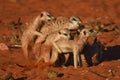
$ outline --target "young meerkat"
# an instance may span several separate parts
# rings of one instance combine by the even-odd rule
[[[75,36],[77,37],[73,40],[72,40],[58,39],[60,40],[56,41],[56,45],[60,48],[58,49],[61,49],[63,53],[73,52],[74,63],[74,67],[77,68],[79,57],[79,55],[82,50],[87,42],[87,40],[91,33],[91,31],[92,30],[84,29],[80,32],[80,35],[79,36]],[[51,62],[55,62],[56,61],[58,56],[58,53],[57,49],[54,48],[53,53],[52,51],[52,55],[50,61]]]
[[[40,32],[44,35],[48,35],[56,31],[58,31],[65,28],[72,30],[78,29],[82,27],[83,27],[82,24],[82,23],[81,19],[75,16],[73,16],[69,18],[61,16],[59,17],[57,17],[56,20],[50,22],[46,24],[41,28]],[[42,39],[41,36],[40,36],[36,39],[35,43],[38,43],[44,41],[45,40],[44,36]]]
[[[30,42],[31,42],[34,37],[38,35],[39,36],[44,36],[42,34],[36,31],[37,29],[43,27],[43,25],[47,22],[55,19],[54,16],[51,16],[53,15],[48,12],[44,11],[42,12],[36,17],[28,28],[29,29],[27,29],[23,32],[22,39],[21,40],[23,53],[26,59],[28,60],[28,46]]]
[[[42,44],[39,43],[37,44],[38,46],[34,47],[34,50],[35,52],[34,53],[36,53],[37,56],[36,57],[39,57],[37,58],[36,66],[42,58],[45,62],[49,62],[50,59],[50,52],[51,52],[52,46],[55,46],[53,45],[54,43],[53,42],[56,42],[57,40],[59,40],[59,39],[70,40],[71,39],[71,33],[70,33],[70,30],[67,29],[63,29],[57,32],[52,33],[50,35],[48,35],[48,37],[46,38],[46,41]],[[39,50],[40,50],[40,51]],[[39,53],[40,52],[40,53]],[[39,55],[40,54],[40,55]]]

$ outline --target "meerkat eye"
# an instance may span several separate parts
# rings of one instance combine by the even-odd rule
[[[53,16],[49,14],[46,16],[51,17]]]
[[[57,32],[60,34],[61,34],[61,32]]]
[[[66,36],[68,35],[66,33],[62,33]]]
[[[43,17],[43,14],[40,14],[41,17]]]
[[[78,21],[74,18],[71,20],[76,21]]]

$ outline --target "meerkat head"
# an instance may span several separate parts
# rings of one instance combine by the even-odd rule
[[[50,13],[46,11],[44,11],[40,13],[40,18],[45,21],[48,21],[55,20],[55,17]]]
[[[82,31],[81,29],[80,36],[87,37],[91,36],[91,35],[93,31],[92,29],[83,29]]]
[[[58,32],[60,36],[65,38],[68,39],[72,39],[71,33],[69,29],[63,29]]]
[[[69,19],[70,21],[74,26],[75,27],[78,29],[83,29],[84,27],[82,21],[79,17],[75,16],[71,16]]]

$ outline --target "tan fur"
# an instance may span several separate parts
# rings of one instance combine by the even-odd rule
[[[27,29],[23,32],[22,39],[21,38],[22,45],[23,53],[26,59],[28,60],[28,46],[29,44],[36,35],[42,36],[42,34],[41,34],[35,30],[37,30],[37,29],[42,27],[45,23],[51,20],[54,20],[54,17],[49,13],[45,11],[44,11],[40,13],[34,20],[28,28],[29,29]]]
[[[38,43],[34,46],[34,52],[37,55],[37,58],[39,56],[38,60],[37,60],[36,64],[38,64],[39,61],[43,58],[45,62],[50,62],[48,61],[51,58],[49,57],[49,59],[47,59],[49,55],[50,56],[50,51],[51,51],[52,47],[53,46],[57,48],[57,46],[55,44],[57,40],[59,40],[59,39],[65,39],[65,40],[71,39],[70,32],[68,29],[62,29],[62,30],[60,30],[59,32],[55,32],[49,35],[48,36],[46,39],[46,41],[42,45],[41,43]],[[40,54],[41,56],[38,55],[38,54]],[[45,50],[45,49],[48,49],[48,50]],[[58,49],[58,51],[60,50]],[[47,56],[46,54],[48,54]],[[40,51],[39,50],[40,49]],[[39,53],[40,52],[40,53]],[[45,55],[45,56],[44,56]],[[47,57],[47,58],[46,57]]]
[[[59,16],[61,17],[57,17],[56,20],[50,22],[46,24],[45,24],[43,28],[41,28],[40,32],[44,34],[49,34],[55,31],[59,31],[58,30],[66,28],[74,30],[72,29],[78,29],[82,23],[80,19],[77,17],[70,17],[70,18]],[[77,21],[74,20],[75,18],[76,20]]]
[[[63,53],[72,52],[73,52],[74,58],[74,67],[77,68],[77,66],[79,58],[79,54],[82,50],[84,47],[84,45],[88,42],[86,42],[88,38],[90,35],[90,31],[86,29],[83,29],[80,33],[80,34],[76,39],[72,40],[65,40],[63,39],[56,41],[56,43],[60,49],[61,49]],[[58,56],[58,51],[54,49],[52,55],[50,62],[55,62]]]
[[[58,32],[59,30],[67,28],[67,29],[71,29],[72,30],[77,29],[83,26],[80,25],[82,25],[82,21],[77,17],[73,16],[69,18],[61,16],[59,17],[57,17],[56,20],[50,22],[45,24],[40,30],[40,32],[44,35],[46,36],[40,36],[36,39],[35,44],[35,45],[39,43],[39,44],[46,40],[47,35],[49,35],[55,32]],[[59,53],[63,53],[62,52],[59,48],[58,46],[57,48],[57,46],[54,41],[54,39],[52,42],[54,46],[58,51]],[[55,38],[54,35],[53,38]],[[36,50],[35,48],[34,50]]]
[[[69,18],[61,16],[59,17],[57,17],[56,20],[50,22],[46,24],[41,28],[40,32],[44,35],[48,35],[52,33],[60,30],[65,28],[73,30],[76,29],[80,28],[80,25],[82,25],[82,21],[77,17],[72,16],[72,17]],[[42,37],[39,37],[38,38],[35,43],[38,43],[44,41],[46,39],[42,39],[40,42],[40,39],[38,39]]]

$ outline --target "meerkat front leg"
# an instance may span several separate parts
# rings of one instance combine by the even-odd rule
[[[54,47],[55,47],[59,53],[63,53],[59,46],[56,44],[57,41],[60,40],[62,37],[63,39],[70,40],[71,39],[71,34],[70,34],[70,31],[68,29],[65,29],[58,32],[57,36],[58,35],[52,43]],[[64,30],[66,30],[64,31]]]
[[[59,53],[62,53],[62,51],[55,42],[52,42],[53,46],[56,48]]]
[[[62,51],[58,46],[56,43],[61,37],[60,36],[57,36],[53,42],[52,43],[55,48],[56,48],[59,53],[62,53]],[[61,34],[62,33],[58,33],[58,35]]]
[[[74,62],[74,67],[77,68],[78,62],[79,55],[78,57],[79,51],[75,49],[73,52]]]
[[[32,32],[35,34],[33,35],[42,36],[43,36],[43,34],[37,31]]]

